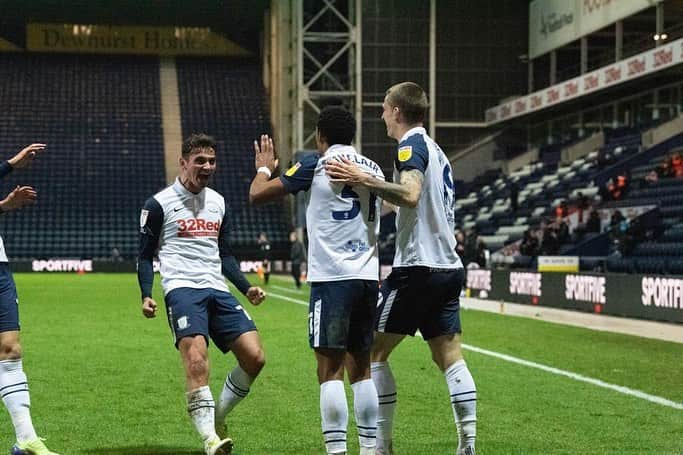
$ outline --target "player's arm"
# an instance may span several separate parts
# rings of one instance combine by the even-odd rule
[[[223,274],[242,294],[246,296],[253,305],[258,305],[265,299],[266,293],[260,287],[254,286],[253,287],[241,271],[238,263],[232,252],[229,242],[229,236],[231,228],[231,222],[228,215],[229,210],[226,206],[225,214],[222,222],[218,240]]]
[[[424,175],[419,169],[407,169],[400,172],[399,177],[399,183],[391,183],[377,178],[372,175],[365,172],[353,163],[343,158],[341,161],[328,161],[326,165],[326,171],[332,182],[337,182],[347,184],[353,186],[364,186],[383,200],[398,206],[415,208],[421,194]]]
[[[293,166],[278,178],[270,179],[270,173],[277,165],[277,161],[274,157],[273,144],[272,139],[265,135],[261,135],[261,147],[255,140],[255,164],[257,171],[250,188],[249,198],[251,203],[263,203],[279,199],[288,194],[295,194],[300,191],[307,191],[310,187],[318,160],[316,155],[308,156]]]
[[[38,153],[44,150],[46,146],[45,144],[36,143],[28,146],[23,149],[7,161],[0,162],[0,180],[7,175],[15,168],[25,168],[29,166]],[[18,209],[24,206],[35,202],[37,195],[36,191],[31,186],[17,186],[8,196],[0,201],[0,213]]]
[[[251,184],[249,194],[249,201],[256,204],[270,202],[281,198],[287,194],[286,188],[279,179],[271,179],[271,175],[277,167],[278,161],[275,157],[274,148],[272,139],[267,135],[262,135],[260,139],[260,147],[258,141],[254,141],[256,174]]]
[[[152,297],[152,292],[154,276],[153,263],[153,259],[159,244],[159,240],[163,223],[163,210],[156,199],[151,198],[146,201],[141,212],[140,219],[140,230],[138,260],[138,279],[143,305],[143,313],[146,317],[150,318],[155,316],[157,304]]]
[[[332,181],[343,183],[353,186],[365,186],[383,200],[401,207],[416,208],[422,189],[424,177],[427,168],[429,155],[425,145],[421,143],[402,142],[399,146],[395,162],[395,166],[399,173],[399,183],[390,183],[378,178],[363,171],[353,163],[346,159],[339,161],[328,161],[326,165],[326,171]]]

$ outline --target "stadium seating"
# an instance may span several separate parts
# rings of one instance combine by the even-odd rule
[[[39,198],[37,205],[0,217],[0,227],[10,258],[45,258],[50,257],[111,258],[114,248],[126,259],[136,255],[139,211],[145,199],[165,185],[161,121],[158,59],[101,56],[20,54],[0,54],[0,147],[4,160],[30,142],[46,142],[48,147],[31,169],[12,172],[3,182],[3,195],[17,184],[30,184],[38,190]]]
[[[232,241],[236,248],[255,246],[259,232],[265,232],[275,249],[288,250],[288,224],[281,204],[270,204],[263,206],[250,206],[248,202],[249,185],[254,174],[253,161],[253,141],[262,134],[271,132],[264,89],[261,80],[261,71],[258,65],[249,61],[201,58],[203,59],[179,58],[177,64],[182,128],[184,137],[195,132],[204,132],[216,137],[218,150],[218,170],[215,177],[215,188],[226,197],[234,215]]]

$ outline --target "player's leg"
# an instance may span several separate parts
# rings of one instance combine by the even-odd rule
[[[462,355],[461,338],[461,327],[459,313],[459,296],[465,273],[461,270],[450,272],[438,272],[429,277],[426,283],[428,288],[437,290],[443,289],[440,297],[434,297],[444,303],[436,307],[434,313],[427,318],[429,322],[421,326],[421,330],[429,345],[434,362],[444,374],[449,390],[451,403],[459,439],[457,454],[462,455],[474,455],[476,434],[476,404],[477,396],[475,383]]]
[[[317,362],[317,373],[320,386],[320,407],[323,437],[325,442],[327,454],[345,454],[347,449],[348,408],[344,386],[344,364],[345,350],[320,348],[315,348],[315,355]]]
[[[334,282],[312,283],[309,308],[309,344],[314,349],[317,362],[317,373],[320,386],[320,407],[323,435],[328,454],[346,454],[348,415],[348,408],[344,386],[344,361],[346,353],[352,304],[353,280]]]
[[[246,397],[250,391],[250,387],[255,380],[265,364],[265,355],[260,337],[257,331],[250,331],[244,333],[231,343],[229,348],[234,354],[238,363],[230,372],[227,376],[216,409],[216,418],[217,428],[221,429],[220,433],[224,432],[220,424],[225,421],[226,416],[232,411],[232,409]]]
[[[14,453],[34,453],[42,455],[52,454],[37,435],[33,426],[30,411],[30,398],[27,378],[23,370],[22,351],[20,343],[19,332],[18,299],[14,282],[10,272],[8,264],[4,263],[0,265],[0,396],[10,415],[15,431],[17,443],[13,449]],[[28,448],[32,452],[27,452]]]
[[[370,376],[370,362],[374,328],[375,312],[377,300],[377,281],[357,280],[357,294],[354,299],[348,337],[348,348],[345,360],[345,366],[354,395],[354,412],[359,437],[360,455],[375,455],[377,426],[378,404],[377,390]]]
[[[265,356],[261,340],[251,317],[234,296],[226,292],[212,290],[213,299],[210,308],[210,331],[212,339],[218,348],[224,353],[232,351],[237,360],[237,364],[226,376],[216,408],[216,427],[218,435],[226,438],[227,430],[225,420],[230,411],[248,395],[251,386],[265,364]]]
[[[389,357],[393,351],[407,335],[414,335],[417,328],[417,318],[412,304],[413,300],[410,285],[412,272],[408,269],[395,269],[382,284],[376,310],[375,333],[371,357],[371,376],[378,393],[377,448],[377,454],[389,455],[393,453],[393,424],[395,411],[397,403],[397,389],[393,373],[389,361]]]
[[[208,341],[209,334],[207,305],[211,294],[206,290],[200,289],[180,288],[171,291],[165,297],[165,301],[169,325],[174,335],[175,343],[180,353],[186,377],[186,389],[187,411],[196,429],[203,441],[205,450],[207,454],[223,453],[221,447],[225,443],[216,435],[215,428],[214,413],[215,403],[208,384],[209,372],[208,349]],[[230,448],[233,443],[229,441]]]

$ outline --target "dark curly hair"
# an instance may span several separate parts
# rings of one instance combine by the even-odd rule
[[[334,105],[325,107],[320,113],[317,124],[317,128],[322,138],[324,138],[328,145],[340,144],[345,145],[351,145],[356,133],[356,122],[353,114],[343,107]]]

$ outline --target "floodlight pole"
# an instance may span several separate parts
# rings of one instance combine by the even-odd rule
[[[296,14],[295,32],[297,36],[297,111],[295,124],[296,150],[315,149],[315,120],[323,105],[325,98],[333,97],[341,99],[356,116],[356,145],[360,146],[361,141],[362,109],[362,0],[326,0],[304,3],[304,0],[292,0]],[[342,60],[346,53],[347,68],[342,72],[335,70],[334,65]],[[316,83],[324,79],[329,86],[322,89],[316,89]],[[345,13],[338,5],[343,1],[348,1]],[[330,56],[328,51],[332,46],[336,46],[336,52]],[[305,17],[311,18],[305,23]],[[326,43],[331,46],[319,46]]]

